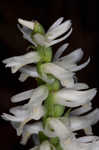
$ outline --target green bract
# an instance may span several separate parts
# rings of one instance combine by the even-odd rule
[[[34,28],[32,34],[39,33],[41,34],[45,34],[45,31],[42,25],[37,21],[35,21],[34,24]]]
[[[51,62],[52,58],[52,48],[51,47],[47,47],[38,45],[36,48],[36,49],[41,57],[41,62]]]
[[[47,112],[47,116],[50,117],[60,117],[64,112],[64,106],[58,105],[59,104],[54,104],[53,93],[54,92],[51,92],[46,100],[44,104]]]

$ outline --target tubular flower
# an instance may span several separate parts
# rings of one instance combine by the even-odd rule
[[[77,65],[76,63],[80,61],[80,60],[83,56],[83,51],[80,49],[76,50],[68,55],[61,58],[59,58],[62,53],[64,50],[68,45],[69,44],[65,44],[61,46],[58,50],[58,52],[56,52],[56,54],[54,58],[53,63],[46,63],[41,65],[40,68],[41,73],[42,71],[42,76],[40,76],[39,75],[37,72],[36,68],[31,68],[30,66],[26,66],[19,70],[22,72],[20,77],[19,80],[23,81],[27,79],[29,76],[33,77],[37,77],[39,76],[40,78],[46,82],[50,82],[48,77],[47,74],[51,74],[52,75],[60,81],[63,87],[71,88],[82,89],[80,88],[85,89],[89,87],[85,84],[81,84],[75,83],[74,85],[75,79],[75,74],[74,72],[78,71],[87,66],[90,61],[90,58],[84,63],[78,66]]]
[[[32,150],[45,150],[43,149],[50,150],[56,150],[54,146],[47,141],[45,141],[41,144],[39,145],[41,146],[36,146],[36,147],[29,149]]]
[[[32,134],[37,134],[41,131],[43,131],[43,127],[42,122],[39,121],[39,122],[28,125],[25,126],[23,130],[21,141],[20,143],[24,145],[25,145]]]
[[[90,102],[94,97],[96,94],[97,90],[95,88],[83,91],[79,91],[74,89],[68,89],[64,88],[59,91],[55,92],[55,94],[53,96],[54,101],[57,105],[58,104],[70,107],[75,107],[83,105]]]
[[[73,147],[73,150],[90,150],[88,149],[94,150],[98,150],[99,148],[99,138],[95,136],[84,136],[86,137],[82,137],[77,139],[75,137],[71,138],[68,139],[63,141],[62,139],[61,141],[61,145],[63,149],[64,150],[72,150]]]
[[[97,108],[93,110],[92,104],[92,100],[95,96],[98,90],[95,88],[90,89],[88,85],[82,82],[78,82],[76,75],[76,72],[84,68],[88,65],[90,61],[90,56],[87,61],[81,64],[78,64],[82,58],[83,58],[84,54],[81,48],[79,48],[70,53],[65,56],[62,56],[69,44],[68,43],[64,44],[58,48],[54,56],[53,55],[53,51],[51,46],[64,40],[70,35],[72,31],[71,22],[70,20],[63,22],[64,17],[61,17],[45,32],[44,28],[39,22],[35,21],[27,21],[19,18],[18,21],[22,26],[18,25],[19,30],[23,33],[23,37],[27,40],[33,45],[28,46],[28,50],[30,47],[32,51],[20,56],[17,56],[5,59],[2,61],[7,67],[11,67],[11,72],[14,73],[20,71],[19,81],[24,82],[29,77],[35,78],[37,82],[37,87],[34,89],[32,89],[22,92],[11,97],[11,102],[13,103],[26,102],[23,104],[9,109],[10,114],[3,113],[2,116],[3,119],[9,121],[13,127],[16,131],[18,136],[22,135],[20,143],[24,145],[26,144],[31,136],[34,142],[34,147],[29,150],[94,150],[99,150],[99,137],[95,136],[91,127],[99,121],[99,109]],[[77,138],[79,134],[79,130],[83,130],[86,136],[81,137]],[[34,121],[31,123],[28,121]]]
[[[20,30],[23,34],[24,38],[28,40],[30,42],[35,45],[40,45],[48,47],[60,42],[66,39],[71,34],[72,30],[72,29],[67,33],[67,32],[71,27],[71,21],[69,20],[62,23],[62,22],[64,18],[62,17],[60,18],[50,27],[46,33],[43,32],[39,32],[39,27],[40,29],[41,27],[42,26],[38,23],[39,24],[38,28],[38,32],[36,33],[35,34],[35,29],[37,25],[37,22],[35,21],[27,21],[22,19],[18,19],[18,22],[24,27],[20,28],[22,27],[19,27]],[[57,37],[61,37],[60,36],[64,34],[65,33],[67,34],[63,36],[63,37],[60,38]],[[40,30],[42,31],[42,29]],[[33,35],[32,33],[33,31]],[[32,38],[31,36],[32,34]],[[58,38],[58,39],[55,39],[57,38]]]
[[[41,86],[34,90],[30,90],[14,96],[13,98],[12,96],[12,101],[15,102],[21,102],[19,101],[25,100],[29,98],[30,98],[29,102],[28,103],[21,106],[18,106],[10,109],[10,113],[14,114],[12,115],[3,113],[2,117],[6,120],[13,122],[20,123],[17,129],[17,134],[20,135],[21,135],[24,125],[28,122],[33,119],[35,120],[39,120],[40,118],[44,116],[45,112],[44,106],[42,106],[42,102],[46,99],[48,95],[48,91],[47,87],[43,86]]]
[[[36,63],[40,61],[41,58],[40,57],[38,53],[36,52],[30,52],[26,54],[25,55],[13,57],[5,59],[2,61],[5,65],[6,63],[6,67],[11,67],[12,74],[13,73],[14,73],[18,71],[19,69],[25,65],[32,63]]]

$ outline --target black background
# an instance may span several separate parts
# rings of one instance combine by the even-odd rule
[[[16,25],[18,18],[22,18],[28,20],[38,20],[45,27],[46,31],[50,25],[56,20],[62,16],[66,19],[64,20],[70,19],[72,20],[73,32],[71,36],[68,39],[61,43],[57,44],[57,46],[53,46],[53,52],[55,52],[57,48],[66,42],[69,42],[70,44],[67,51],[64,53],[66,54],[72,51],[77,48],[82,48],[85,54],[85,55],[82,61],[83,63],[90,55],[91,61],[89,65],[77,74],[80,81],[85,82],[91,87],[95,87],[99,90],[98,65],[98,47],[99,49],[98,40],[99,40],[98,35],[98,21],[99,17],[98,12],[99,6],[96,0],[45,0],[47,1],[41,0],[26,0],[8,1],[2,0],[0,2],[0,116],[3,111],[7,113],[10,107],[15,106],[10,101],[10,97],[16,93],[29,89],[36,86],[36,81],[32,79],[28,79],[25,83],[21,83],[17,80],[19,73],[12,75],[9,69],[5,69],[3,64],[1,62],[5,58],[26,53],[26,48],[30,45],[27,41],[22,38],[22,34],[18,30]],[[14,129],[9,125],[11,124],[6,122],[1,119],[0,122],[0,149],[5,150],[17,150],[26,149],[29,147],[23,147],[18,144],[19,140]],[[99,95],[98,92],[96,96],[93,101],[93,108],[99,107]],[[99,135],[99,122],[93,129],[96,135]]]

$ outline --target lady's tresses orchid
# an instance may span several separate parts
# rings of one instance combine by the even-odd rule
[[[92,125],[96,124],[99,119],[99,109],[97,109],[92,112],[86,115],[82,116],[73,116],[73,115],[68,118],[67,117],[55,118],[49,118],[47,121],[44,132],[46,136],[47,135],[49,137],[59,137],[60,140],[65,139],[71,136],[71,134],[73,131],[77,131],[83,129],[84,129],[85,133],[89,127],[90,128]]]
[[[19,30],[23,33],[23,37],[27,40],[33,45],[29,47],[34,50],[23,55],[9,58],[3,60],[3,63],[6,64],[6,67],[11,67],[12,74],[19,70],[21,72],[19,80],[23,82],[29,77],[37,78],[38,87],[18,94],[11,97],[11,101],[14,103],[25,101],[27,102],[23,105],[19,106],[9,109],[11,114],[2,113],[2,118],[11,122],[16,131],[18,136],[22,135],[21,144],[25,145],[32,134],[33,134],[33,138],[37,134],[37,138],[38,139],[34,138],[36,146],[29,150],[73,150],[90,150],[99,150],[99,138],[94,136],[92,130],[92,125],[96,124],[99,120],[99,109],[92,110],[92,100],[95,96],[98,91],[94,88],[89,90],[89,86],[85,83],[79,83],[76,79],[76,72],[82,69],[87,66],[90,61],[90,57],[87,61],[80,65],[78,64],[82,58],[84,54],[81,48],[75,50],[66,56],[62,56],[63,52],[67,49],[68,43],[62,45],[57,51],[53,57],[52,52],[52,48],[51,46],[64,40],[71,34],[72,30],[71,25],[71,21],[69,20],[62,23],[64,17],[61,17],[49,28],[47,32],[46,32],[41,24],[36,21],[27,21],[22,19],[18,19],[18,21],[22,26],[22,27],[18,25]],[[77,138],[78,132],[80,130],[84,130],[86,137]],[[31,124],[26,124],[32,120],[36,120],[36,122]]]
[[[77,138],[73,136],[74,137],[71,137],[65,140],[61,140],[61,143],[60,141],[62,149],[65,150],[73,150],[71,149],[76,150],[98,150],[99,148],[99,137],[93,136],[88,136],[82,137],[77,139]]]
[[[24,105],[15,107],[10,109],[10,113],[14,114],[13,115],[5,114],[5,113],[1,116],[6,120],[10,120],[8,121],[19,123],[19,125],[17,129],[17,133],[19,136],[22,132],[24,125],[28,122],[33,119],[35,120],[39,120],[43,115],[44,117],[45,111],[45,110],[43,106],[42,107],[42,102],[47,98],[48,94],[48,90],[46,86],[41,86],[36,89],[27,91],[14,96],[13,98],[12,96],[12,102],[18,102],[29,99],[30,97],[30,99],[28,103]]]
[[[53,95],[53,99],[54,103],[70,107],[75,107],[83,105],[90,102],[94,97],[96,94],[97,90],[95,88],[83,91],[79,91],[74,89],[70,89],[65,88],[61,89],[61,90],[54,93]]]
[[[33,63],[35,63],[39,62],[41,58],[39,54],[36,52],[30,52],[24,55],[14,57],[8,58],[3,60],[3,63],[6,64],[6,67],[11,67],[12,74],[13,73],[14,73],[19,70],[19,69],[25,65]]]
[[[22,134],[22,138],[20,143],[24,145],[25,145],[32,134],[37,134],[41,131],[43,131],[43,127],[42,122],[39,121],[39,122],[28,125],[25,126]]]
[[[18,19],[18,22],[23,26],[22,28],[19,26],[20,31],[22,32],[25,39],[26,39],[33,44],[37,46],[38,45],[40,45],[48,47],[60,42],[64,40],[71,34],[72,30],[72,29],[67,33],[66,33],[71,27],[71,21],[69,20],[62,23],[62,22],[64,18],[62,17],[60,18],[50,27],[46,33],[44,32],[43,28],[37,21],[27,21],[22,19]],[[36,29],[38,25],[39,24],[39,26],[40,30],[37,32],[36,33]],[[55,39],[64,34],[65,33],[67,34],[62,37],[58,39]],[[32,40],[31,38],[32,36]]]
[[[45,81],[45,82],[49,82],[49,80],[47,74],[51,74],[52,75],[56,78],[61,82],[62,86],[70,88],[71,87],[77,88],[75,87],[81,88],[79,87],[83,88],[83,86],[87,88],[87,87],[84,83],[83,85],[81,84],[74,84],[74,78],[75,74],[74,72],[78,71],[87,66],[90,60],[90,58],[84,63],[80,65],[77,65],[77,62],[79,62],[83,56],[83,51],[80,49],[78,49],[71,53],[66,56],[59,58],[60,57],[62,53],[59,52],[63,51],[62,52],[66,49],[67,45],[68,44],[66,44],[62,46],[57,50],[59,51],[55,53],[57,54],[55,55],[53,63],[45,63],[40,66],[40,72],[42,72],[42,74],[41,79]],[[28,66],[23,67],[25,68],[20,69],[20,70],[22,73],[20,77],[20,80],[23,81],[29,77],[30,76],[34,77],[38,77],[40,75],[37,72],[36,68],[32,68]]]

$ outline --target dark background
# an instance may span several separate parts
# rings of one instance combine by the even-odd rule
[[[37,20],[44,25],[46,31],[50,25],[56,20],[62,16],[66,19],[64,20],[71,19],[72,21],[73,29],[73,33],[68,39],[61,43],[57,44],[57,46],[53,46],[53,51],[55,52],[57,48],[65,42],[69,42],[70,44],[65,54],[70,52],[77,48],[82,48],[85,54],[84,58],[83,58],[82,62],[86,60],[90,55],[91,61],[89,65],[77,74],[80,80],[87,83],[91,88],[95,86],[99,90],[98,65],[98,46],[99,48],[98,41],[98,19],[99,17],[98,12],[99,6],[95,0],[45,0],[47,1],[41,0],[25,0],[9,1],[1,0],[0,2],[0,116],[3,111],[7,113],[10,107],[14,106],[10,101],[10,97],[15,94],[22,91],[29,89],[32,87],[34,88],[36,84],[35,80],[29,78],[25,83],[21,83],[17,80],[19,73],[12,75],[9,69],[5,69],[3,64],[1,62],[4,59],[12,56],[24,54],[26,52],[26,48],[30,45],[27,41],[22,38],[22,34],[18,30],[16,25],[18,20],[16,19],[21,18],[29,20]],[[16,135],[15,131],[10,125],[10,123],[6,122],[1,119],[0,122],[0,149],[5,150],[16,150],[27,149],[27,147],[23,147],[19,145],[19,139]],[[96,96],[93,101],[93,108],[99,107],[99,95],[98,92]],[[99,122],[93,129],[96,135],[99,135]],[[97,10],[96,8],[97,5]]]

